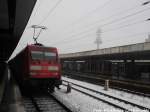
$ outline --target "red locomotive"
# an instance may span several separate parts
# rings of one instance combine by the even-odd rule
[[[15,57],[11,60],[9,62],[10,67],[14,76],[19,84],[20,85],[23,87],[30,87],[28,86],[37,87],[47,87],[51,90],[53,91],[55,86],[58,87],[60,86],[62,82],[61,79],[61,69],[59,61],[57,49],[54,47],[47,47],[40,45],[35,44],[33,45],[29,45],[24,49]]]

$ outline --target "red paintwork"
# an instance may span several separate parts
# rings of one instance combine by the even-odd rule
[[[35,45],[29,45],[24,49],[11,60],[10,59],[9,64],[14,76],[18,82],[20,84],[24,85],[31,84],[32,86],[32,82],[40,85],[41,83],[46,84],[44,83],[49,84],[49,83],[54,84],[54,82],[56,86],[62,84],[61,77],[61,68],[58,56],[57,49],[54,47],[47,47]],[[39,51],[52,52],[56,53],[56,59],[54,60],[33,60],[31,56],[31,51]],[[58,66],[58,71],[52,71],[48,70],[49,65],[50,66]],[[36,70],[34,67],[36,66],[40,66],[41,68]],[[30,70],[30,69],[32,65],[32,70]]]
[[[29,63],[28,67],[29,67],[32,65],[38,66],[42,66],[42,70],[29,70],[29,68],[28,69],[28,73],[29,77],[34,78],[55,78],[60,79],[61,75],[60,77],[60,66],[58,56],[57,49],[52,47],[46,47],[31,45],[29,46],[28,47],[28,52],[27,50],[28,54],[28,59]],[[51,61],[39,60],[32,60],[31,56],[30,52],[31,54],[31,51],[42,51],[51,52],[55,52],[56,54],[56,60]],[[58,72],[52,72],[48,70],[48,66],[58,66],[59,68]],[[33,72],[37,74],[35,75],[31,75],[30,72]],[[58,73],[57,74],[57,75],[54,74]]]

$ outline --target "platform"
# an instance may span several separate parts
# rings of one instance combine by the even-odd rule
[[[129,45],[114,47],[101,49],[88,51],[79,52],[75,53],[61,54],[60,57],[62,59],[77,58],[81,58],[79,59],[86,57],[97,57],[97,56],[109,59],[119,59],[117,60],[122,59],[133,59],[134,56],[134,59],[150,59],[149,54],[150,56],[150,42],[145,42],[147,43],[140,43]]]
[[[9,80],[5,82],[5,86],[3,92],[2,94],[1,92],[1,101],[0,108],[0,112],[25,112],[24,106],[22,100],[23,102],[19,88],[15,81],[11,78]],[[8,76],[10,75],[10,71],[8,69]]]

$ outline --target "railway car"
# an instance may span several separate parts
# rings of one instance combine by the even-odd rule
[[[61,69],[60,62],[58,56],[57,48],[53,47],[46,47],[38,44],[34,44],[32,45],[27,45],[25,49],[24,49],[17,55],[14,58],[9,61],[10,68],[14,76],[19,84],[20,85],[24,87],[43,87],[50,88],[51,91],[54,91],[54,87],[59,87],[59,84],[60,86],[62,82],[61,79]]]

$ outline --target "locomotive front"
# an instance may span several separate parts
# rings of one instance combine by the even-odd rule
[[[28,47],[28,52],[29,50],[28,57],[29,65],[28,69],[29,73],[29,80],[30,85],[40,87],[48,87],[53,90],[55,86],[58,87],[61,83],[61,69],[59,61],[57,49],[53,47],[47,47],[31,45],[31,46]]]

